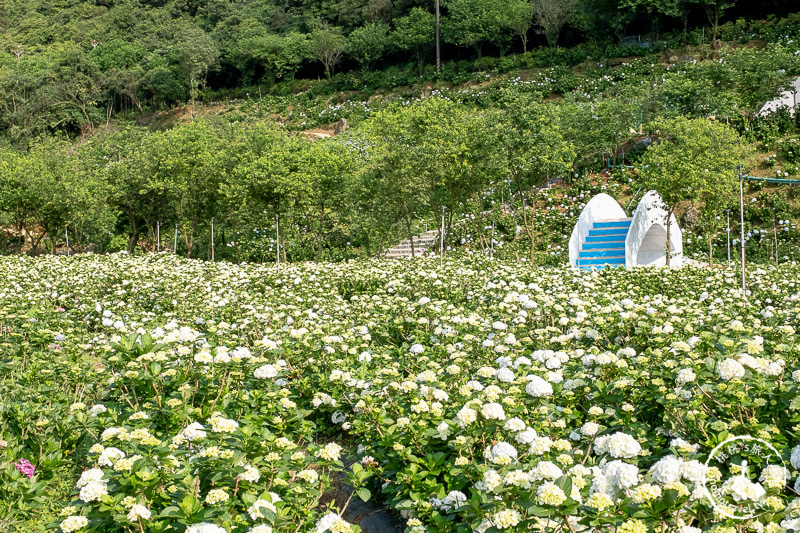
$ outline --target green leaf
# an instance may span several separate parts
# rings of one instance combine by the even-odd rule
[[[566,496],[570,497],[571,493],[572,483],[571,477],[567,476],[562,476],[555,480],[554,485],[555,485],[562,489]]]

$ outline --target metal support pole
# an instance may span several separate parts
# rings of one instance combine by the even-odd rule
[[[68,257],[70,254],[69,242],[68,227],[65,227],[66,243],[66,251]]]
[[[160,252],[160,221],[157,221],[157,252]]]
[[[778,250],[777,229],[777,221],[778,220],[774,219],[774,233],[775,255],[775,259],[776,267],[778,264]]]
[[[445,212],[445,208],[446,207],[442,206],[441,211],[441,216],[440,239],[440,268],[443,264],[444,247],[443,249],[444,242],[444,226],[445,220],[444,216]]]
[[[279,267],[280,265],[280,235],[279,231],[280,225],[279,214],[276,214],[276,266]]]
[[[175,225],[174,235],[173,250],[173,254],[177,254],[177,246],[178,228],[178,224]]]
[[[440,0],[435,0],[435,36],[436,58],[436,74],[440,73],[441,60],[440,47]]]
[[[740,185],[740,227],[741,249],[741,265],[742,287],[742,295],[746,300],[746,278],[745,261],[744,216],[743,187],[743,177],[741,172],[742,166],[738,164],[737,169]]]
[[[494,232],[494,227],[495,225],[493,220],[491,230],[490,251],[490,260],[493,260],[493,252]]]
[[[730,224],[730,210],[726,210],[727,220],[727,252],[728,268],[730,268],[731,262],[731,242],[730,235],[731,231]]]
[[[214,219],[212,216],[211,223],[211,261],[213,262],[215,259],[214,238]]]

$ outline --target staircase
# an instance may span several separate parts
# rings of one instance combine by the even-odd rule
[[[414,256],[423,256],[427,254],[431,248],[438,250],[438,246],[439,230],[431,230],[414,236]],[[406,240],[390,248],[385,252],[384,256],[388,258],[407,258],[412,257],[410,240]]]
[[[624,219],[596,221],[582,245],[578,257],[577,266],[582,269],[600,269],[606,267],[625,267],[625,241],[632,219],[626,218]]]

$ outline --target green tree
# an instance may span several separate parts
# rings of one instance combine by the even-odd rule
[[[409,107],[393,107],[372,117],[363,129],[364,138],[361,142],[371,147],[365,170],[368,176],[366,188],[384,202],[383,210],[387,220],[402,220],[406,236],[411,240],[415,232],[413,224],[418,217],[438,213],[441,207],[447,207],[449,227],[452,223],[452,216],[467,199],[483,189],[488,182],[486,166],[488,147],[480,118],[455,103],[443,98],[428,98]],[[439,228],[446,232],[448,228]]]
[[[192,104],[196,101],[200,88],[205,87],[207,72],[217,64],[219,52],[212,38],[204,31],[194,24],[186,22],[177,25],[174,34],[175,42],[169,44],[174,50],[180,66],[188,80],[189,93]]]
[[[719,22],[727,10],[734,6],[735,2],[732,0],[699,0],[699,4],[706,10],[707,17],[712,29],[712,40],[716,40],[718,34]]]
[[[528,33],[532,25],[533,17],[533,5],[531,0],[510,0],[506,5],[506,10],[508,19],[507,21],[508,27],[512,30],[514,34],[520,38],[523,46],[523,52],[527,52]]]
[[[222,145],[224,136],[207,122],[201,120],[166,131],[162,134],[154,136],[151,146],[152,170],[152,190],[165,190],[169,204],[169,210],[173,212],[181,228],[187,255],[190,258],[195,251],[198,228],[208,226],[212,217],[216,217],[220,203],[219,186],[224,179],[225,160],[228,156]],[[152,219],[148,224],[152,226]]]
[[[442,23],[444,41],[460,46],[473,48],[480,57],[484,42],[492,42],[503,48],[508,39],[509,17],[508,7],[505,0],[448,0],[445,5],[448,13]]]
[[[414,7],[407,16],[395,20],[395,28],[391,35],[391,41],[397,48],[414,54],[421,74],[426,53],[434,43],[435,21],[435,16],[422,8]]]
[[[257,72],[263,72],[266,78],[272,81],[281,79],[287,76],[293,76],[303,61],[312,57],[307,34],[296,32],[288,32],[284,34],[270,33],[259,20],[248,18],[241,22],[230,35],[224,36],[226,45],[224,53],[224,59],[235,66],[242,74],[246,83],[252,82]]]
[[[351,183],[355,167],[353,151],[344,143],[335,139],[313,141],[299,140],[296,145],[297,171],[279,186],[292,200],[293,206],[297,213],[305,219],[316,244],[316,258],[319,262],[323,257],[323,250],[327,246],[329,237],[339,229],[339,217],[345,210],[346,201],[351,189]]]
[[[749,152],[747,148],[734,130],[724,124],[713,122],[703,118],[675,117],[677,118],[656,121],[651,128],[660,139],[647,149],[635,169],[644,186],[656,190],[664,200],[666,213],[666,262],[669,267],[671,255],[671,234],[669,221],[680,202],[688,202],[693,205],[705,206],[706,216],[715,216],[718,205],[726,205],[736,193],[738,182],[735,176],[735,166],[744,162]]]
[[[120,215],[120,221],[128,236],[127,252],[132,253],[136,250],[144,227],[157,216],[157,209],[164,204],[165,189],[153,181],[155,158],[158,151],[161,134],[148,135],[144,128],[126,127],[119,130],[97,135],[81,147],[81,157],[84,166],[90,175],[96,175],[104,185],[105,191],[104,202]]]
[[[491,137],[492,149],[497,176],[510,181],[523,202],[522,216],[525,230],[530,242],[529,258],[533,263],[536,243],[536,230],[529,216],[527,207],[534,207],[531,190],[546,179],[565,175],[569,173],[576,155],[571,145],[564,138],[560,127],[557,109],[541,104],[534,95],[507,93],[501,101],[501,107],[487,117],[487,128]]]
[[[578,8],[578,0],[532,0],[533,8],[533,16],[539,33],[544,34],[549,45],[553,47],[557,45],[559,35],[563,26],[572,20],[576,13]]]
[[[324,25],[312,31],[310,38],[311,49],[315,58],[324,65],[326,76],[331,77],[335,66],[341,59],[347,45],[347,41],[341,33],[341,28]]]
[[[348,51],[351,56],[359,62],[363,71],[367,71],[373,66],[376,61],[380,59],[389,43],[388,32],[389,34],[389,26],[381,22],[374,22],[355,29],[348,37]]]
[[[102,73],[100,80],[101,87],[107,94],[111,112],[117,106],[122,109],[134,107],[143,112],[140,90],[145,73],[143,67],[147,52],[141,44],[128,42],[116,39],[108,42],[101,43],[93,49],[90,55]]]

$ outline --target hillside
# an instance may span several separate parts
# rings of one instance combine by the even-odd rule
[[[172,249],[191,257],[210,258],[211,220],[215,222],[215,259],[267,261],[276,259],[276,226],[280,222],[281,256],[285,260],[340,259],[376,254],[409,236],[440,225],[441,206],[446,208],[447,247],[474,251],[487,249],[494,220],[498,255],[556,265],[565,262],[564,244],[584,198],[606,186],[624,202],[646,184],[636,167],[648,143],[670,133],[658,131],[660,121],[679,117],[721,124],[735,132],[749,153],[746,172],[763,176],[797,176],[800,170],[800,140],[793,118],[784,110],[763,118],[756,112],[800,73],[800,18],[794,17],[720,25],[722,36],[740,34],[739,40],[657,50],[635,45],[616,50],[636,54],[594,59],[585,45],[560,49],[538,48],[527,53],[479,59],[455,76],[392,77],[393,67],[315,81],[290,81],[257,87],[239,97],[223,97],[164,110],[146,109],[108,114],[102,124],[91,125],[73,140],[56,134],[4,149],[0,169],[3,190],[0,217],[4,224],[0,248],[8,252],[66,252],[66,234],[70,235],[71,250]],[[780,257],[794,257],[798,237],[795,189],[768,185],[750,187],[746,217],[752,257],[773,260],[776,226]],[[725,204],[706,209],[702,199],[677,205],[679,216],[689,207],[687,250],[699,256],[707,253],[710,234],[719,259],[725,256],[724,230],[702,213],[739,212],[736,199],[728,196]],[[539,194],[536,188],[550,180],[560,184]],[[606,169],[608,159],[632,168]],[[733,178],[733,168],[718,171]]]

